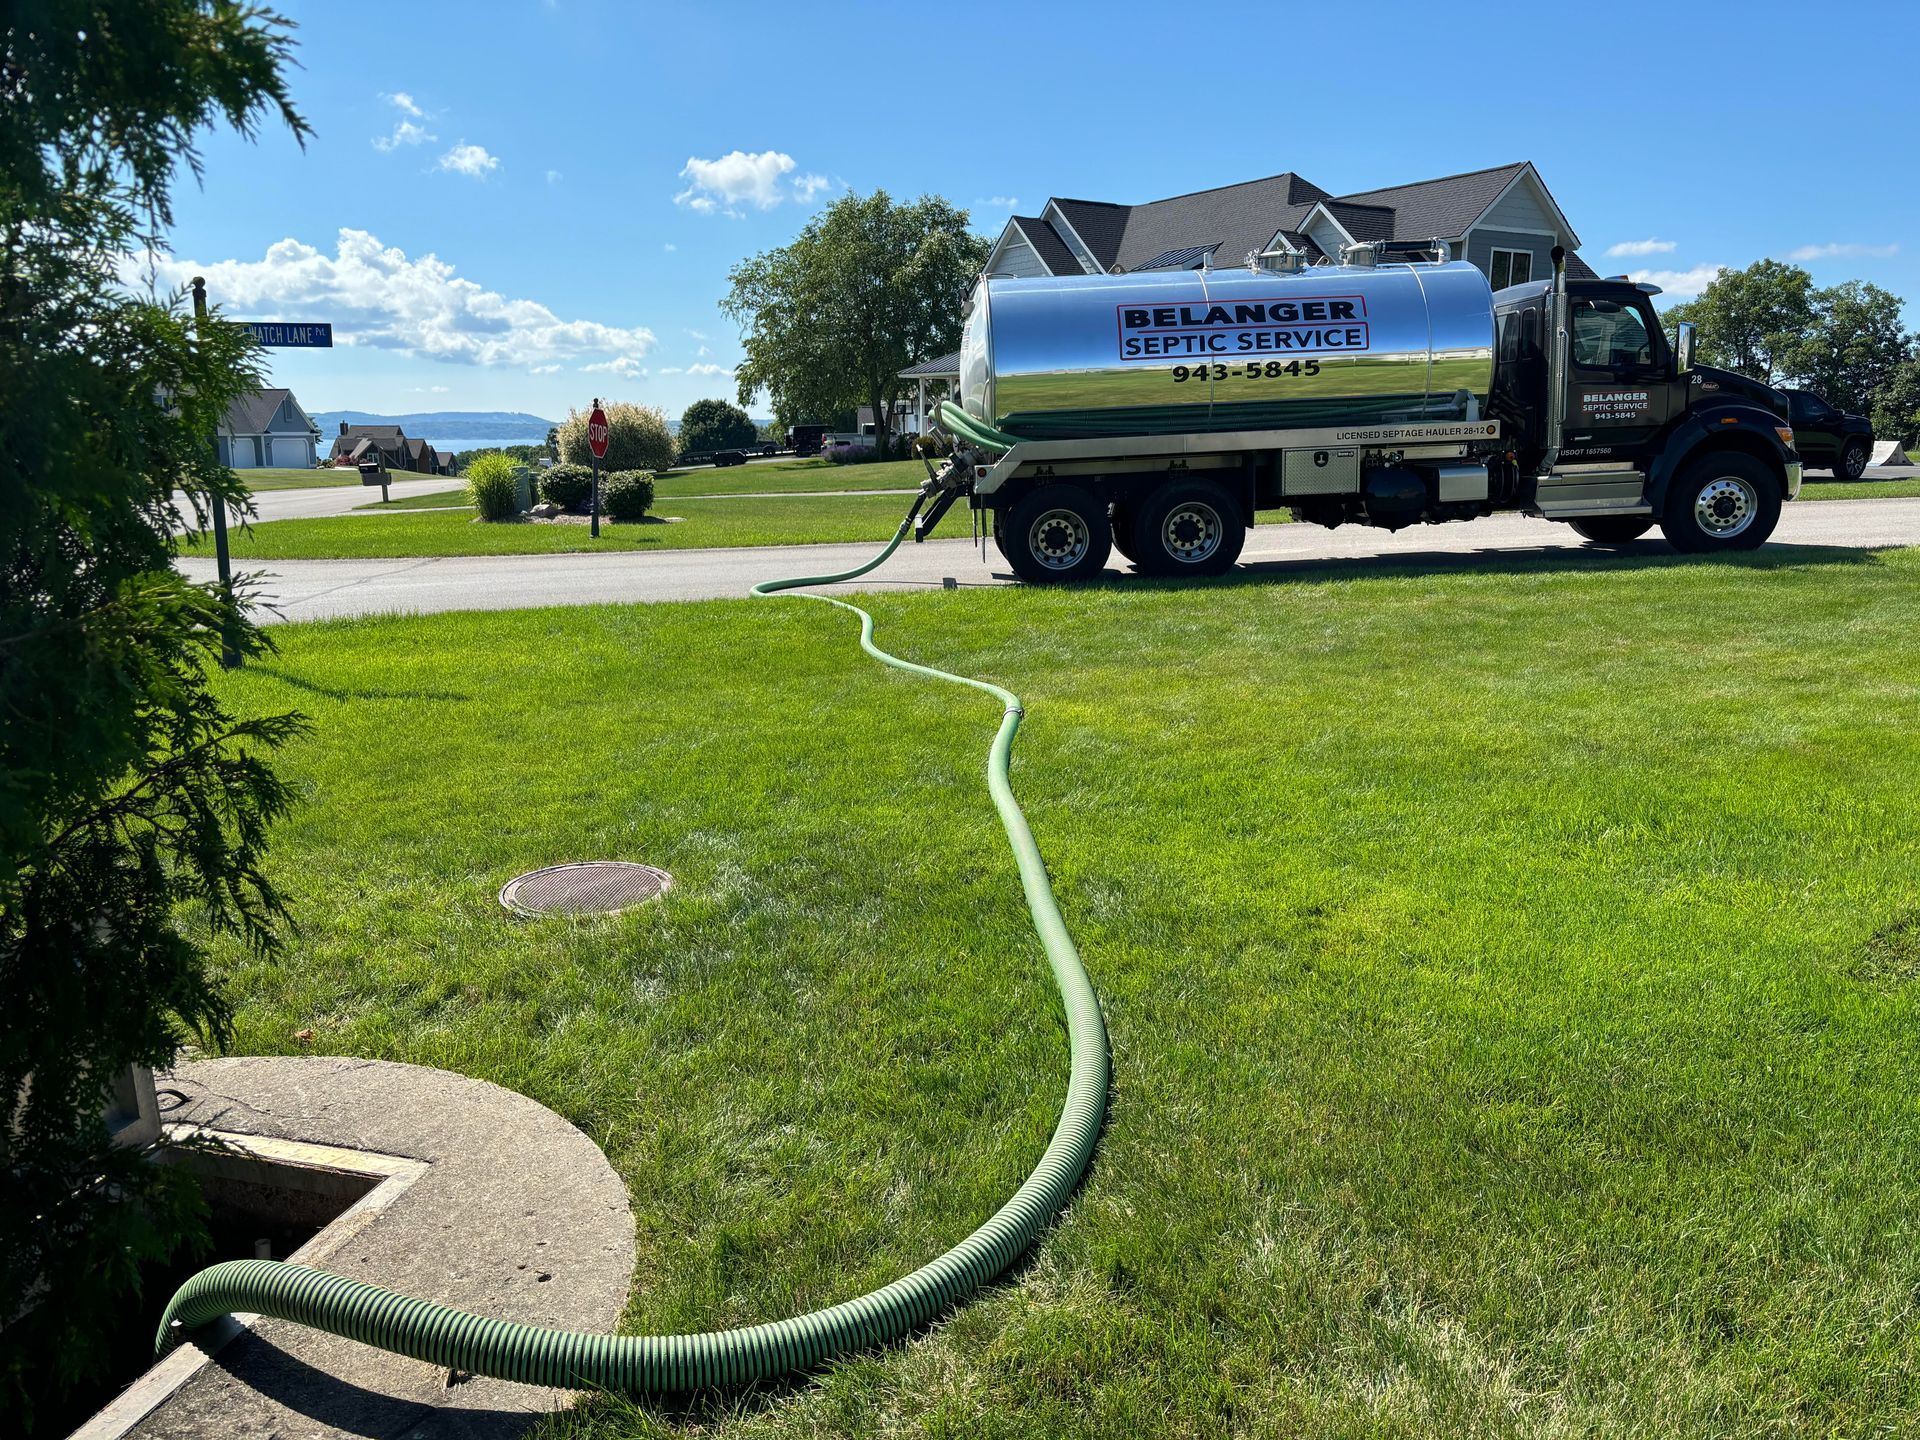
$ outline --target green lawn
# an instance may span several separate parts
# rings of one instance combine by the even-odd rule
[[[1889,498],[1920,496],[1920,477],[1883,480],[1864,480],[1856,482],[1833,482],[1821,477],[1804,481],[1799,500],[1815,500]]]
[[[263,491],[302,488],[322,488],[360,484],[358,472],[351,469],[332,469],[259,468],[235,471],[235,475],[253,491]]]
[[[385,501],[376,498],[354,507],[355,511],[368,511],[386,513],[405,510],[450,508],[471,505],[464,485],[448,489]]]
[[[862,465],[832,465],[818,458],[758,463],[721,469],[707,467],[665,472],[656,478],[656,491],[660,496],[888,489],[916,489],[926,478],[926,469],[920,460],[878,462]]]
[[[1471,561],[1403,575],[869,596],[889,649],[1013,687],[1029,708],[1013,773],[1107,1012],[1115,1067],[1111,1120],[1090,1178],[1069,1212],[1015,1276],[913,1341],[839,1365],[793,1389],[687,1409],[590,1405],[557,1435],[1512,1437],[1894,1436],[1920,1428],[1920,1103],[1920,555],[1781,551],[1718,564],[1659,557]],[[272,863],[302,927],[277,959],[224,949],[245,1053],[342,1052],[444,1066],[531,1094],[592,1134],[631,1184],[639,1243],[627,1329],[665,1331],[773,1319],[883,1285],[961,1238],[1019,1182],[1050,1130],[1066,1071],[1058,1012],[980,776],[998,707],[866,661],[848,615],[785,599],[286,625],[279,657],[218,681],[243,711],[302,708],[318,726],[282,763],[308,799],[280,829]],[[493,895],[517,871],[591,855],[658,862],[677,877],[666,902],[607,923],[515,923]]]
[[[398,502],[384,508],[393,513],[270,521],[231,535],[231,552],[237,559],[260,560],[477,555],[626,550],[652,550],[873,540],[876,544],[890,536],[911,501],[892,495],[821,498],[800,496],[763,499],[669,500],[656,506],[660,516],[678,517],[679,523],[603,523],[601,537],[594,541],[585,525],[477,522],[469,510],[410,510]],[[961,533],[965,516],[947,533]],[[198,548],[209,551],[211,542],[203,540]]]

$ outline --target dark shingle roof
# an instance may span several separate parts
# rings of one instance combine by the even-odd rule
[[[262,388],[236,398],[228,408],[221,422],[221,429],[233,435],[251,435],[267,433],[274,417],[290,392],[287,388]]]
[[[1463,233],[1526,166],[1526,161],[1508,165],[1340,197],[1345,204],[1387,207],[1394,213],[1393,233],[1397,238],[1456,237]]]
[[[1203,257],[1210,257],[1217,248],[1217,244],[1184,248],[1166,252],[1134,267],[1134,271],[1196,268]]]
[[[1343,200],[1324,201],[1324,207],[1339,225],[1358,242],[1394,239],[1397,231],[1395,210],[1386,206],[1354,203]]]
[[[924,361],[897,372],[899,378],[939,377],[958,375],[960,368],[960,358],[959,351]]]
[[[422,438],[408,438],[405,443],[407,452],[414,459],[425,459],[433,453],[430,445]]]
[[[1028,241],[1051,274],[1075,274],[1082,273],[1079,263],[1069,248],[1050,223],[1038,217],[1013,216],[1011,221]]]
[[[1068,207],[1099,208],[1125,217],[1113,259],[1102,256],[1103,263],[1129,270],[1143,268],[1153,259],[1175,249],[1213,246],[1216,264],[1239,264],[1247,252],[1266,249],[1277,230],[1295,227],[1327,193],[1290,172],[1258,180],[1201,191],[1130,207],[1094,207],[1086,201],[1056,201],[1097,255],[1101,251]],[[1111,227],[1113,216],[1102,217]]]
[[[1053,202],[1074,232],[1104,267],[1111,268],[1121,251],[1121,244],[1131,207],[1101,202],[1055,199]]]

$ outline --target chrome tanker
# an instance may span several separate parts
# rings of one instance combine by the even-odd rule
[[[921,539],[963,498],[1018,576],[1031,581],[1075,581],[1102,573],[1114,549],[1148,574],[1217,575],[1236,562],[1257,513],[1279,509],[1328,527],[1352,522],[1390,529],[1515,511],[1569,524],[1595,544],[1626,544],[1658,525],[1677,549],[1703,551],[1750,548],[1764,542],[1801,480],[1781,395],[1735,374],[1692,365],[1690,325],[1668,339],[1650,302],[1657,288],[1624,279],[1568,279],[1564,252],[1555,249],[1553,278],[1492,292],[1478,267],[1448,258],[1390,261],[1379,246],[1349,245],[1336,264],[1270,266],[1251,256],[1246,267],[980,280],[965,315],[957,396],[938,407],[952,454],[927,478],[913,527]]]

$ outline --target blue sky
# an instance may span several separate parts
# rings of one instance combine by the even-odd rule
[[[295,97],[316,132],[304,150],[272,128],[252,144],[223,133],[206,138],[204,187],[183,180],[164,278],[200,272],[236,317],[334,321],[344,343],[330,352],[273,351],[273,374],[312,410],[524,409],[554,418],[600,394],[680,410],[697,397],[732,394],[738,331],[718,310],[730,265],[788,240],[820,205],[846,189],[945,194],[995,235],[1015,202],[1030,214],[1051,194],[1131,203],[1291,170],[1338,194],[1531,158],[1602,273],[1647,272],[1685,293],[1716,265],[1797,257],[1822,284],[1867,278],[1908,298],[1908,323],[1920,325],[1920,87],[1911,83],[1920,13],[1903,5],[1259,6],[1077,5],[643,5],[587,0],[279,1],[300,26]]]

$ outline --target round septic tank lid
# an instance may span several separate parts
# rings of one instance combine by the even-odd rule
[[[499,902],[509,911],[521,916],[566,915],[611,915],[658,898],[673,884],[670,874],[650,865],[618,861],[590,861],[565,864],[533,871],[510,880],[499,892]]]

